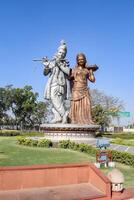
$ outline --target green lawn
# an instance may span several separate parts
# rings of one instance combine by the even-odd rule
[[[91,162],[95,162],[95,157],[92,157],[87,154],[70,150],[51,148],[50,149],[34,147],[30,147],[18,145],[16,142],[16,138],[14,137],[0,137],[0,166],[6,166],[27,165],[41,164],[62,163],[76,163],[80,162],[80,163],[89,161]],[[125,186],[134,186],[134,168],[121,164],[117,163],[117,168],[119,168],[123,173],[125,177]],[[103,172],[106,173],[112,169],[102,169]]]
[[[104,133],[103,132],[102,136],[110,138],[117,138],[129,140],[130,139],[134,139],[134,133],[133,132],[129,132],[117,133],[106,133],[108,132]]]
[[[80,152],[76,152],[76,151],[52,148],[46,149],[47,148],[30,147],[19,145],[16,142],[16,141],[15,137],[0,137],[0,165],[5,166],[25,165],[40,164],[59,163],[66,163],[83,162],[93,160],[93,158],[86,154],[84,154]]]
[[[134,139],[128,139],[130,140],[117,138],[116,139],[112,139],[111,143],[112,141],[112,143],[119,144],[127,146],[134,146]]]

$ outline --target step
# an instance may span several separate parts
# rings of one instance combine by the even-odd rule
[[[101,200],[108,199],[104,193],[89,183],[83,183],[79,184],[76,184],[66,185],[51,187],[40,188],[28,189],[12,190],[4,191],[0,191],[0,199],[3,200],[45,200]]]

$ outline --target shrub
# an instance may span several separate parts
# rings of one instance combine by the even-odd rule
[[[28,146],[32,146],[32,140],[30,139],[25,139],[24,145]]]
[[[80,144],[74,142],[69,140],[63,140],[59,141],[58,147],[62,148],[67,149],[79,150],[79,148]]]
[[[79,151],[87,153],[88,149],[88,145],[83,143],[82,142],[79,146]]]
[[[48,147],[46,148],[51,147],[52,147],[52,142],[50,140],[46,139],[42,139],[38,141],[37,146],[40,147]]]
[[[76,150],[78,145],[78,143],[76,146],[76,143],[72,141],[73,142],[69,141],[69,146],[68,144],[69,149],[73,149]]]
[[[44,139],[36,140],[24,137],[18,137],[17,140],[18,144],[22,145],[31,146],[38,147],[36,146],[41,147],[48,147],[46,148],[51,147],[52,147],[52,142],[50,140],[46,139]]]
[[[93,147],[87,144],[83,143],[79,144],[69,140],[63,140],[61,141],[60,141],[58,146],[61,148],[67,149],[68,148],[69,149],[78,150],[78,151],[87,153],[93,155],[95,155],[96,151],[97,150]]]
[[[122,152],[114,150],[112,150],[113,160],[114,161],[119,162],[124,164],[129,165],[134,167],[134,155],[126,152]]]
[[[37,147],[38,141],[39,140],[32,140],[31,145],[32,146]]]
[[[17,143],[20,144],[20,145],[25,143],[26,138],[24,137],[17,137]]]
[[[79,145],[81,144],[75,143],[73,150],[79,150]]]
[[[59,140],[59,145],[57,145],[61,148],[67,149],[67,148],[71,147],[71,141],[69,140],[61,140],[60,142]]]

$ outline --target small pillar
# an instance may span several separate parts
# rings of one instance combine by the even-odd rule
[[[112,186],[112,194],[113,196],[117,196],[121,194],[123,192],[124,186],[124,177],[123,173],[119,170],[115,168],[110,172],[107,174],[109,175],[107,175],[111,182]]]

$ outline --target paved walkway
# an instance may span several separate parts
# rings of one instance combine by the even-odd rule
[[[112,144],[111,142],[109,149],[111,149],[119,151],[127,152],[133,154],[134,154],[134,147],[130,146],[121,145],[117,144]],[[93,146],[96,147],[96,143],[98,139],[92,139],[90,140],[82,140],[84,141],[81,141],[85,143]],[[109,139],[108,139],[106,140],[111,140]],[[79,141],[77,140],[76,140],[74,141]]]

